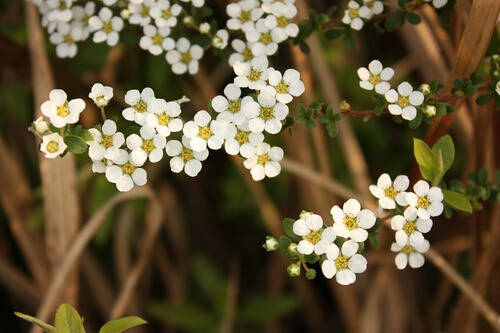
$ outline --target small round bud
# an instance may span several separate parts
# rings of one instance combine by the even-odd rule
[[[299,264],[295,263],[291,264],[287,267],[287,273],[288,273],[290,277],[296,277],[300,276],[301,268]]]
[[[184,25],[188,26],[189,27],[193,26],[194,24],[194,18],[190,16],[185,16],[187,17],[184,17],[183,21]]]
[[[426,105],[424,109],[423,108],[423,113],[428,117],[432,117],[436,115],[436,111],[437,111],[435,106],[431,105]]]
[[[431,89],[429,84],[425,83],[423,84],[421,84],[418,90],[424,94],[424,96],[426,96],[430,94],[431,93]]]
[[[314,212],[308,212],[304,210],[300,213],[300,216],[299,214],[300,219],[306,219],[310,217],[313,213]]]
[[[49,130],[49,126],[47,122],[42,118],[44,117],[40,117],[33,122],[33,127],[35,131],[39,134],[43,135],[44,134]]]
[[[279,245],[277,240],[274,237],[266,236],[266,241],[264,245],[263,246],[268,252],[277,250]]]
[[[199,30],[201,34],[207,34],[209,33],[211,28],[209,23],[205,22],[199,25]]]
[[[297,245],[296,243],[293,243],[289,244],[289,245],[287,249],[290,255],[295,256],[293,255],[298,255],[297,249]]]
[[[464,96],[464,91],[460,90],[456,90],[454,94],[458,97],[460,97]]]
[[[340,109],[343,111],[347,111],[351,110],[351,106],[350,105],[346,100],[342,100],[340,103]]]
[[[315,279],[316,275],[316,270],[311,268],[306,271],[306,277],[308,280],[312,280]]]
[[[124,9],[120,12],[120,16],[125,20],[128,20],[131,14],[129,10],[128,9]]]
[[[500,63],[500,55],[498,54],[496,54],[492,56],[492,62],[495,63]]]

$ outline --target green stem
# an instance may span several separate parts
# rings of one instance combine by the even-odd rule
[[[100,107],[101,115],[103,119],[103,121],[106,121],[107,117],[106,119],[106,116],[104,107]]]

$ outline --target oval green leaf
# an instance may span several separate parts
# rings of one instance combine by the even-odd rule
[[[148,323],[140,317],[134,316],[130,316],[114,320],[113,320],[103,325],[99,332],[100,333],[119,333],[124,331],[130,328]]]

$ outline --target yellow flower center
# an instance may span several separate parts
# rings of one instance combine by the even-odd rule
[[[283,94],[288,93],[289,86],[282,80],[277,86],[276,84],[276,89],[277,93]]]
[[[147,103],[141,99],[140,99],[138,103],[135,106],[134,104],[134,108],[137,112],[142,113],[146,112],[147,108]]]
[[[318,243],[321,239],[321,234],[317,231],[311,231],[306,237],[306,238],[310,243],[314,244]]]
[[[240,145],[245,143],[249,141],[249,132],[241,131],[239,129],[235,137],[236,140]]]
[[[154,143],[152,139],[150,140],[143,140],[142,146],[141,147],[146,153],[150,153],[152,151],[156,148]]]
[[[419,197],[417,203],[417,207],[420,208],[427,209],[430,204],[429,200],[425,197]]]
[[[229,101],[228,111],[229,110],[232,114],[239,112],[241,108],[241,98]]]
[[[153,44],[157,45],[161,45],[164,39],[160,34],[155,34],[152,38],[152,40]]]
[[[102,30],[107,34],[111,33],[113,30],[112,25],[110,21],[103,23],[103,27]]]
[[[374,1],[369,1],[364,3],[365,5],[366,6],[371,9],[374,5]]]
[[[352,9],[348,12],[350,13],[348,14],[351,19],[354,19],[358,17],[359,15],[358,9]]]
[[[122,170],[124,174],[130,175],[135,171],[137,167],[132,164],[129,161],[122,166]]]
[[[192,60],[193,59],[190,53],[188,52],[186,52],[181,54],[181,61],[186,64],[189,64]]]
[[[113,136],[109,135],[110,136],[103,136],[102,139],[99,144],[105,147],[105,148],[109,148],[113,146]]]
[[[61,1],[58,8],[60,10],[64,10],[68,7],[67,6],[65,1]]]
[[[335,265],[338,271],[348,269],[348,257],[343,255],[339,255],[335,261]]]
[[[246,48],[245,48],[242,53],[243,56],[245,61],[249,61],[249,60],[253,59],[253,54],[251,50],[252,49]]]
[[[409,104],[409,98],[404,96],[400,96],[397,102],[398,105],[402,108],[404,108],[408,106]]]
[[[247,77],[250,81],[254,82],[259,80],[261,76],[261,72],[256,70],[252,68],[251,67],[250,72],[247,76]]]
[[[147,17],[149,16],[150,8],[151,7],[144,6],[141,11],[140,14],[143,17]]]
[[[347,216],[344,218],[344,222],[343,222],[345,226],[348,230],[352,230],[357,228],[357,223],[356,218],[350,217],[351,216]]]
[[[160,125],[167,126],[170,121],[170,117],[166,114],[165,113],[157,115],[158,122]]]
[[[277,23],[278,27],[284,28],[285,27],[290,23],[290,20],[287,18],[283,16],[277,18]]]
[[[58,151],[59,149],[59,143],[55,141],[51,141],[47,144],[46,149],[49,153],[54,153]]]
[[[380,75],[376,74],[371,74],[371,75],[368,81],[373,85],[375,86],[376,85],[381,82],[381,80]]]
[[[70,113],[67,102],[64,103],[64,104],[57,107],[57,115],[61,117],[67,117]]]
[[[166,20],[167,19],[169,19],[172,15],[170,10],[168,9],[167,9],[163,11],[161,17]]]
[[[242,23],[245,23],[251,20],[251,15],[250,11],[242,11],[239,18]]]
[[[270,158],[267,153],[265,154],[259,155],[258,158],[257,163],[263,165],[265,165],[270,159]]]
[[[73,44],[74,42],[74,41],[71,35],[70,34],[66,34],[64,37],[64,40],[66,44]]]
[[[409,235],[413,233],[416,229],[416,225],[415,221],[407,221],[403,227],[403,229],[405,232],[405,233]]]
[[[188,148],[184,147],[181,152],[180,157],[186,162],[193,159],[194,157],[194,155],[193,150]]]
[[[385,196],[390,199],[394,199],[393,200],[396,198],[397,193],[396,189],[392,186],[391,186],[384,190],[384,192]]]
[[[208,140],[212,135],[213,134],[209,126],[204,126],[199,128],[198,136],[205,140]]]
[[[407,245],[402,248],[401,252],[406,254],[407,255],[408,255],[415,251],[414,250],[412,246],[411,245]]]
[[[267,45],[271,43],[272,41],[272,37],[270,33],[268,32],[261,34],[260,41],[265,45]]]
[[[261,118],[264,120],[269,120],[273,118],[274,116],[273,108],[269,107],[261,107],[260,113],[259,116]]]

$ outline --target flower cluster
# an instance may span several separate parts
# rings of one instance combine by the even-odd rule
[[[345,11],[342,20],[343,23],[350,26],[353,30],[361,30],[364,24],[364,20],[370,19],[373,15],[377,15],[382,13],[384,9],[383,2],[378,0],[363,0],[363,5],[361,5],[356,1],[352,0],[348,2],[348,7]]]
[[[371,185],[369,189],[372,194],[378,199],[379,206],[383,209],[396,211],[400,213],[393,216],[391,222],[391,228],[396,231],[395,238],[396,242],[392,245],[391,250],[398,253],[395,259],[396,266],[400,269],[404,269],[408,264],[413,268],[421,267],[424,263],[424,258],[422,254],[426,252],[429,248],[429,242],[424,238],[423,234],[427,233],[431,230],[433,223],[430,217],[436,217],[442,214],[443,210],[443,191],[438,187],[429,187],[429,184],[424,180],[419,180],[413,187],[413,192],[406,192],[409,186],[409,180],[407,176],[398,175],[393,182],[388,174],[382,174],[379,178],[376,185]]]

